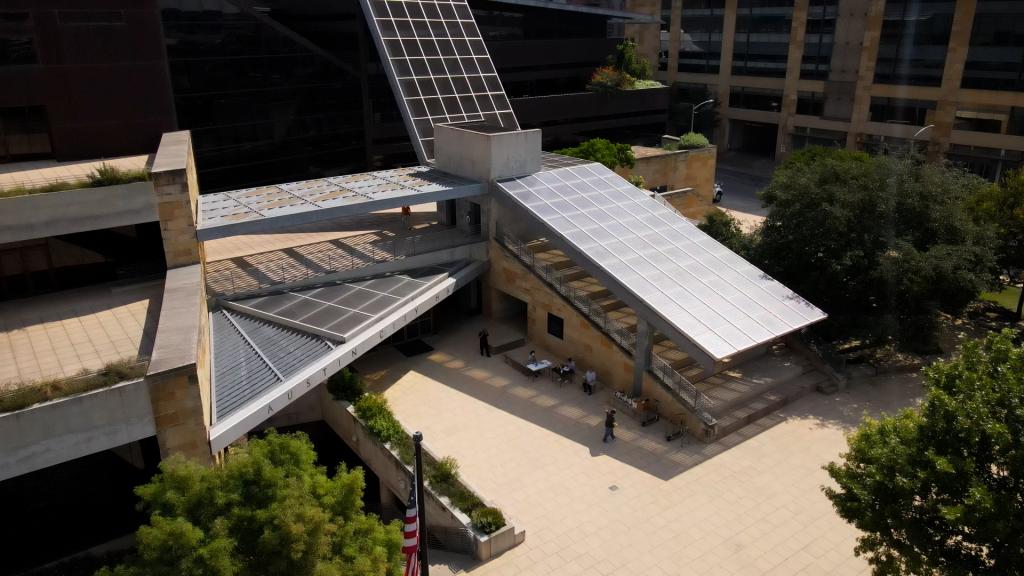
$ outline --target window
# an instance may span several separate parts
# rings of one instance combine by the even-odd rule
[[[876,64],[875,82],[885,84],[939,86],[941,83],[956,1],[950,0],[891,0],[886,2],[884,19]]]
[[[835,30],[838,4],[838,0],[810,0],[805,36],[805,42],[800,75],[801,79],[812,79],[825,80],[829,75]]]
[[[739,0],[737,10],[732,73],[738,75],[785,77],[789,48],[789,36],[792,25],[793,0]]]
[[[934,110],[937,104],[933,101],[907,100],[881,97],[872,97],[870,107],[870,120],[874,122],[893,123],[923,126],[928,124],[929,111]]]
[[[994,133],[998,134],[1002,132],[1004,119],[1008,117],[1004,114],[998,114],[965,110],[957,110],[955,116],[954,130]]]
[[[0,161],[5,161],[47,157],[52,153],[47,114],[44,106],[31,106],[29,107],[20,107],[0,108]]]
[[[37,61],[32,24],[29,12],[25,11],[0,11],[0,66],[15,65],[35,64]]]
[[[781,90],[774,90],[739,87],[741,88],[732,88],[730,92],[730,107],[775,112],[779,112],[783,94]]]
[[[815,116],[820,116],[823,114],[825,95],[821,93],[799,91],[798,96],[796,110],[796,114]]]
[[[564,319],[551,313],[548,313],[547,322],[547,328],[548,334],[560,339],[564,339]]]
[[[679,50],[678,71],[714,74],[719,73],[725,0],[698,0],[693,2],[685,2],[681,12],[681,40]]]
[[[962,88],[1017,91],[1024,91],[1024,1],[978,0],[962,83]]]

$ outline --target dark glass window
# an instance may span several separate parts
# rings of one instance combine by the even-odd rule
[[[959,130],[992,133],[1002,133],[1003,127],[1003,120],[997,115],[967,110],[958,110],[955,116],[954,129]]]
[[[1010,111],[1007,129],[1007,134],[1022,136],[1024,136],[1024,108],[1017,107],[1013,107]]]
[[[735,39],[733,58],[732,74],[756,76],[785,77],[789,47],[789,36],[792,24],[793,0],[739,0],[737,10]]]
[[[804,127],[795,127],[792,136],[792,146],[794,150],[798,150],[812,146],[819,146],[837,148],[844,148],[846,143],[846,133],[842,132]]]
[[[564,319],[551,313],[548,313],[547,320],[547,330],[548,334],[560,339],[564,339]]]
[[[891,98],[872,97],[870,107],[870,121],[875,122],[894,123],[921,126],[927,125],[928,121],[929,111],[934,110],[937,105],[934,101],[907,100]]]
[[[800,77],[804,79],[811,79],[824,80],[828,78],[834,41],[838,0],[810,0],[806,29],[804,49],[802,59]]]
[[[116,25],[125,24],[125,12],[121,10],[59,10],[57,14],[59,23],[63,25],[88,25],[109,24]]]
[[[37,63],[37,55],[35,47],[34,35],[30,13],[26,11],[0,11],[0,66],[33,64]]]
[[[825,95],[822,93],[800,91],[798,94],[796,113],[804,115],[819,116],[823,115]]]
[[[0,108],[0,161],[7,161],[49,157],[52,152],[47,113],[44,106],[29,106],[27,107],[10,107]]]
[[[730,97],[729,106],[733,108],[740,108],[776,112],[780,110],[781,102],[783,94],[781,90],[775,90],[735,87],[730,90]]]
[[[721,48],[725,0],[697,0],[693,2],[685,1],[681,13],[681,38],[679,53],[678,71],[714,74],[719,74],[721,55]]]
[[[1024,91],[1024,1],[978,0],[962,83],[963,88],[995,90]]]
[[[955,6],[955,0],[891,0],[886,2],[885,13],[876,63],[875,82],[886,84],[939,86],[941,83]]]
[[[1024,154],[1019,151],[951,144],[947,154],[947,159],[952,163],[991,181],[997,181],[1001,179],[1002,175],[1011,170],[1017,170],[1024,167]]]

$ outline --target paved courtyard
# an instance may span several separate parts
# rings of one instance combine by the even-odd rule
[[[384,391],[404,425],[424,432],[426,444],[437,454],[457,457],[463,477],[486,498],[503,509],[517,528],[527,530],[524,544],[480,567],[468,565],[457,556],[436,552],[437,573],[466,571],[480,575],[503,574],[828,575],[868,574],[868,563],[852,554],[857,532],[836,515],[819,488],[829,480],[821,467],[845,449],[845,435],[867,412],[892,411],[915,402],[921,391],[915,376],[856,382],[849,391],[831,396],[812,394],[711,446],[695,441],[666,443],[661,423],[645,429],[621,413],[617,442],[602,444],[603,411],[609,400],[607,389],[589,398],[573,387],[559,388],[544,378],[530,382],[496,358],[482,359],[477,354],[475,335],[480,325],[471,321],[458,330],[428,340],[435,351],[408,359],[392,349],[364,359],[357,365],[372,389]],[[512,352],[525,355],[526,347]]]
[[[0,303],[0,390],[39,380],[71,376],[84,369],[91,370],[99,369],[107,363],[125,358],[150,355],[163,292],[163,281],[157,281],[127,286],[104,285]]]

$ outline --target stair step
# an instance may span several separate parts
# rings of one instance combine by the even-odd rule
[[[571,282],[581,280],[590,276],[590,274],[585,270],[577,266],[577,267],[564,269],[561,275],[564,280]]]
[[[541,239],[527,243],[527,249],[536,254],[542,252],[548,252],[554,250],[555,248],[549,241],[545,239]]]
[[[757,396],[717,418],[717,439],[721,439],[733,432],[764,417],[815,389],[818,383],[828,377],[818,372],[806,373],[795,379],[780,385]]]
[[[593,301],[606,312],[614,311],[626,307],[625,303],[613,297]]]

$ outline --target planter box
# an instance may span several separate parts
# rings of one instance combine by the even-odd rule
[[[373,435],[356,416],[350,403],[334,400],[324,386],[320,386],[322,418],[352,449],[392,492],[404,501],[409,492],[412,475],[412,470],[401,461],[398,456]],[[516,546],[525,540],[525,531],[516,531],[511,519],[506,516],[506,526],[491,535],[482,534],[472,526],[470,518],[450,504],[446,498],[438,496],[425,486],[425,507],[430,533],[444,544],[446,548],[470,554],[477,560],[486,561]],[[477,491],[460,479],[461,483],[480,497]],[[433,456],[424,444],[423,450]],[[491,504],[481,497],[487,506]]]
[[[0,199],[0,243],[5,243],[156,221],[158,217],[155,204],[155,195],[152,182],[145,181],[111,186],[26,195]]]

